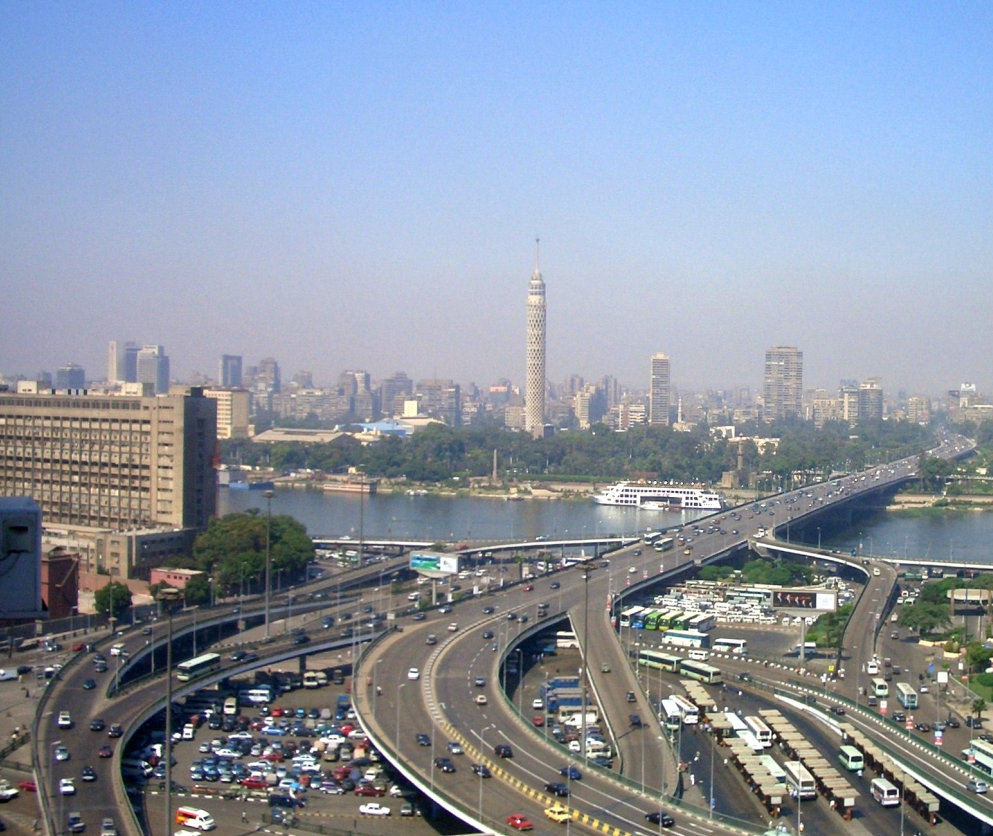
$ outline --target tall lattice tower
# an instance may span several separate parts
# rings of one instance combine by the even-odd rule
[[[546,311],[545,286],[539,268],[540,242],[536,238],[536,259],[535,268],[528,286],[527,309],[526,366],[525,416],[525,430],[535,435],[541,435],[545,421],[546,339]]]

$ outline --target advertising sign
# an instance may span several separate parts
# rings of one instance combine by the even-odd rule
[[[783,589],[773,591],[773,607],[780,609],[788,609],[807,610],[825,612],[835,612],[837,608],[837,594],[833,591],[818,591],[791,589]]]
[[[439,577],[457,574],[459,570],[459,560],[457,555],[426,552],[412,552],[410,558],[410,569],[428,577]]]

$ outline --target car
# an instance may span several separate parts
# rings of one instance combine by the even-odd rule
[[[412,615],[412,620],[417,621],[422,621],[426,620],[426,614],[423,612],[417,612]]]
[[[448,625],[447,630],[450,632],[454,632],[458,631],[458,624],[455,622],[453,622]]]
[[[55,760],[61,762],[70,760],[71,755],[67,747],[63,746],[58,746],[55,750]]]
[[[836,715],[841,716],[845,715],[845,708],[841,705],[832,705],[830,711]]]
[[[544,785],[545,792],[557,797],[569,797],[569,789],[566,783],[559,782],[546,782]]]
[[[100,836],[117,836],[117,830],[113,818],[107,817],[102,820],[101,827]]]
[[[98,748],[97,754],[99,758],[111,758],[113,755],[113,749],[110,745],[104,744]]]
[[[82,767],[81,774],[81,780],[85,782],[92,782],[97,780],[97,774],[92,766],[87,765]]]
[[[915,730],[922,732],[927,733],[931,731],[931,727],[929,723],[925,722],[919,722],[915,724]]]
[[[522,814],[513,814],[506,817],[506,823],[513,829],[521,831],[529,831],[533,830],[533,824],[527,817]]]
[[[19,783],[19,789],[28,792],[37,792],[37,786],[34,780],[24,780]]]
[[[89,730],[98,732],[103,731],[106,727],[105,721],[101,718],[95,718],[90,722],[89,726]]]
[[[643,724],[642,720],[639,714],[634,713],[629,716],[629,723],[632,728],[642,728]]]
[[[246,651],[242,650],[236,650],[229,655],[229,660],[233,662],[238,662],[243,660],[246,655]]]
[[[112,738],[118,738],[122,737],[124,732],[122,724],[112,724],[108,732],[108,736]]]
[[[294,637],[292,644],[296,645],[300,645],[304,644],[309,643],[310,639],[308,635],[304,634],[299,634]]]
[[[76,789],[73,777],[68,777],[60,779],[59,786],[59,791],[61,795],[76,795]]]
[[[674,826],[675,822],[672,816],[658,811],[653,811],[645,815],[645,819],[650,823],[659,826],[667,828]]]
[[[487,615],[492,614],[495,612],[495,608],[492,606],[485,606],[482,611],[483,613]]]
[[[978,779],[970,779],[966,785],[966,790],[979,794],[984,794],[988,792],[988,785],[985,781]]]
[[[426,644],[430,646],[437,644],[437,637],[433,634],[429,634],[426,638]]]
[[[363,785],[360,785],[355,788],[354,793],[357,796],[381,797],[386,795],[386,791],[384,788],[371,784],[367,784]]]
[[[447,604],[439,607],[438,612],[442,614],[449,614],[454,611],[452,606]]]
[[[531,583],[527,584],[522,587],[522,591],[526,592],[530,592],[534,591],[534,587]]]
[[[613,766],[613,759],[607,756],[601,754],[597,754],[590,758],[589,757],[589,762],[596,766],[607,769],[611,769]]]
[[[419,668],[413,667],[408,670],[407,675],[407,680],[419,680],[420,676]]]
[[[487,705],[488,701],[485,694],[478,694],[475,698],[475,703],[480,706]]]
[[[73,722],[69,711],[60,711],[57,720],[57,726],[61,729],[71,729],[73,725]]]
[[[370,802],[360,806],[359,809],[360,814],[364,815],[379,816],[390,816],[392,812],[390,808],[376,802]]]
[[[434,760],[434,766],[445,773],[454,773],[456,770],[455,766],[451,759],[447,757],[436,757]]]
[[[874,695],[870,695],[867,700],[867,704],[870,706],[878,706],[878,699]]]
[[[626,696],[626,700],[628,703],[632,703],[636,702],[636,694],[632,691],[627,691]]]
[[[239,781],[240,785],[248,789],[266,789],[268,785],[266,781],[262,778],[249,776],[244,778]]]
[[[946,727],[955,729],[960,728],[960,724],[958,720],[950,715],[946,722]]]
[[[982,728],[982,722],[983,722],[981,717],[974,717],[970,715],[967,715],[965,722],[966,727],[975,729]]]
[[[533,725],[539,728],[545,726],[545,718],[542,714],[538,714],[533,716]]]
[[[481,637],[485,640],[491,640],[494,638],[494,634],[492,630],[484,630]]]
[[[80,812],[74,812],[69,813],[67,817],[67,830],[71,833],[80,833],[85,831],[85,823]]]
[[[892,720],[897,723],[904,723],[906,719],[905,713],[897,711],[892,714]]]
[[[582,772],[576,767],[570,764],[562,767],[559,771],[560,775],[569,779],[570,780],[582,780]]]
[[[559,582],[555,581],[550,584],[550,589],[552,590],[556,590],[560,589],[561,585]]]
[[[571,812],[566,808],[557,803],[550,808],[545,808],[544,812],[545,816],[554,822],[561,823],[571,820],[572,816]]]
[[[450,753],[457,755],[463,754],[463,749],[459,743],[455,741],[449,741],[447,744],[447,748]]]
[[[737,678],[741,681],[748,682],[752,682],[752,674],[748,672],[742,672],[737,675]]]
[[[494,753],[497,757],[504,758],[512,758],[513,754],[512,747],[508,744],[497,744],[494,749]]]
[[[421,746],[431,746],[431,739],[429,735],[424,733],[418,733],[416,736],[416,742]]]
[[[472,769],[473,773],[477,774],[481,778],[491,778],[491,772],[488,767],[484,764],[477,763],[472,765]]]
[[[476,676],[474,680],[474,685],[477,687],[485,687],[487,681],[485,677],[481,676]]]
[[[96,681],[92,678],[86,678],[83,683],[82,686],[84,690],[93,690],[96,686]]]
[[[925,683],[920,683],[917,689],[919,693],[929,693],[929,686]]]

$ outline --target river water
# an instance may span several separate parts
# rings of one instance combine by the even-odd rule
[[[541,535],[550,539],[614,534],[635,535],[652,528],[676,526],[704,515],[700,512],[664,512],[600,506],[588,501],[503,500],[499,499],[434,496],[378,495],[372,497],[283,488],[272,499],[272,514],[288,514],[303,523],[311,536],[348,536],[374,539],[459,540],[532,540]],[[846,550],[855,549],[880,556],[933,559],[936,563],[951,560],[993,564],[993,512],[947,511],[940,513],[904,513],[882,512],[860,522],[858,527],[823,538],[822,546]],[[264,512],[266,501],[260,491],[233,491],[220,489],[218,507],[221,514],[257,508]]]

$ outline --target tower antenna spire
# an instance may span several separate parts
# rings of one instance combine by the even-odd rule
[[[537,272],[539,271],[540,251],[540,238],[536,237],[535,241],[536,243],[536,258],[535,271]]]

